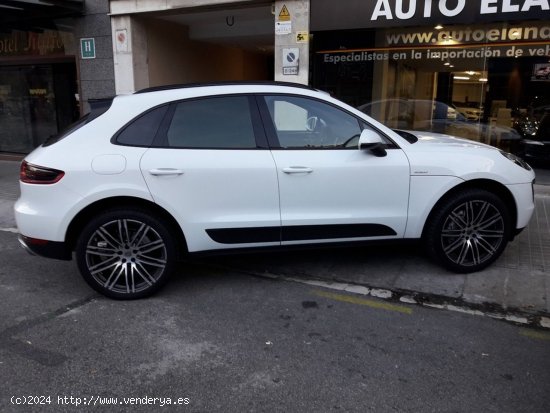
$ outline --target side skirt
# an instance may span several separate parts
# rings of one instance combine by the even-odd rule
[[[275,227],[226,228],[214,229],[207,229],[206,231],[210,238],[216,242],[223,244],[234,244],[255,243],[289,241],[300,241],[329,239],[352,238],[361,238],[387,236],[393,236],[397,235],[393,229],[385,225],[368,223],[364,224],[308,225]]]
[[[307,244],[260,247],[236,248],[210,250],[187,253],[185,256],[194,258],[215,256],[256,254],[269,253],[279,253],[293,251],[297,251],[337,249],[344,249],[356,247],[375,246],[402,245],[416,246],[421,243],[421,239],[386,239],[384,240],[368,240],[356,241],[334,242]]]

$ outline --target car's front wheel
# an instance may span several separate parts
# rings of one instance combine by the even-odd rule
[[[175,258],[175,247],[173,238],[166,223],[143,210],[133,209],[114,209],[102,213],[85,226],[76,244],[76,257],[79,270],[88,284],[97,291],[109,297],[119,299],[135,299],[151,295],[164,285],[171,274]]]
[[[511,227],[510,216],[507,206],[496,194],[480,189],[467,189],[443,201],[431,217],[427,225],[424,238],[429,254],[446,267],[454,272],[465,273],[479,271],[492,263],[501,255],[509,240]]]

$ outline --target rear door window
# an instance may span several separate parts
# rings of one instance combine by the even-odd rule
[[[167,129],[164,141],[161,145],[173,148],[206,149],[251,149],[257,147],[249,97],[245,96],[220,96],[179,102],[176,104],[171,122]]]

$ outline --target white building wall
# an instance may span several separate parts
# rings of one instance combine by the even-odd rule
[[[183,13],[206,6],[233,6],[237,3],[242,7],[258,5],[258,1],[226,0],[110,0],[116,94],[127,94],[143,88],[167,83],[205,81],[204,75],[210,78],[205,80],[266,80],[267,72],[259,55],[225,47],[217,47],[204,44],[202,48],[195,47],[192,42],[185,42],[185,36],[178,36],[172,43],[171,53],[165,49],[161,52],[154,44],[167,37],[163,34],[171,24],[166,24],[166,30],[159,30],[157,25],[152,23],[155,18],[154,12],[169,10],[176,13],[179,8]],[[290,14],[290,33],[275,35],[274,48],[274,80],[307,84],[309,80],[309,22],[310,0],[274,1],[272,29],[275,33],[275,26],[284,5]],[[298,74],[283,74],[284,52],[290,49],[299,50]],[[213,52],[220,56],[228,55],[226,61],[216,62],[217,71],[208,70]],[[197,70],[189,66],[195,56],[205,56],[201,50],[208,50],[206,58],[196,59]],[[171,61],[175,63],[170,70],[158,66],[160,61],[164,64]],[[300,41],[298,34],[306,35],[305,41]],[[165,82],[159,77],[168,76]],[[184,47],[176,46],[183,41]],[[194,78],[191,73],[199,73]],[[176,73],[177,68],[182,71]]]
[[[124,15],[122,16],[113,16],[111,19],[113,38],[113,50],[116,94],[127,94],[132,93],[137,90],[149,87],[148,49],[146,28],[136,17]]]
[[[307,85],[309,81],[309,32],[310,10],[310,0],[293,0],[279,1],[275,1],[275,24],[286,25],[290,22],[291,33],[287,34],[275,34],[275,80],[298,83]],[[299,54],[298,69],[298,75],[289,74],[285,74],[285,65],[291,65],[286,56],[294,49],[297,49]],[[289,20],[285,20],[286,13],[281,14],[284,6],[290,15]],[[306,42],[298,38],[301,37],[306,36]]]

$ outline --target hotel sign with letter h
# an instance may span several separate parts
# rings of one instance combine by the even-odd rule
[[[81,58],[84,59],[95,59],[96,57],[95,44],[95,39],[93,38],[82,38],[80,40]]]

